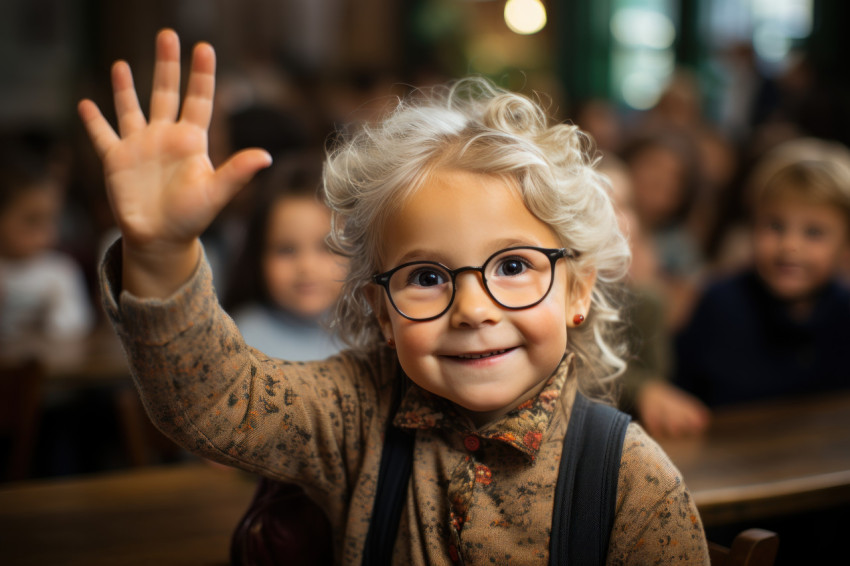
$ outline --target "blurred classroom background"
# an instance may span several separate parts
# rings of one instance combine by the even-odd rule
[[[90,97],[112,118],[109,66],[118,58],[130,62],[144,109],[153,65],[153,40],[157,30],[172,26],[182,37],[184,61],[191,44],[203,40],[214,44],[219,60],[216,108],[211,131],[211,157],[216,164],[236,148],[258,145],[283,158],[321,151],[339,130],[375,118],[396,98],[412,89],[470,74],[485,75],[504,87],[540,97],[555,119],[574,122],[592,135],[601,154],[621,161],[631,177],[636,221],[651,240],[649,259],[637,251],[633,277],[638,281],[649,273],[663,273],[663,333],[672,335],[685,325],[706,283],[747,266],[751,258],[746,240],[748,175],[761,156],[783,142],[803,136],[850,144],[850,77],[845,68],[850,49],[850,3],[839,0],[300,0],[1,0],[0,11],[0,135],[5,164],[31,162],[39,182],[51,183],[59,197],[50,249],[76,264],[94,320],[83,322],[71,336],[2,336],[4,364],[30,367],[29,386],[6,386],[0,394],[4,470],[0,481],[64,476],[188,459],[149,426],[131,384],[123,358],[100,309],[96,283],[98,260],[115,235],[99,165],[76,115],[76,101]],[[258,181],[241,193],[204,236],[219,293],[225,297],[262,183]],[[9,270],[14,257],[0,257],[0,275]],[[31,400],[6,407],[9,398]]]

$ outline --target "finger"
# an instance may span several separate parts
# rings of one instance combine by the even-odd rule
[[[213,182],[214,195],[212,197],[218,206],[223,207],[242,187],[248,183],[257,172],[271,165],[273,159],[266,151],[255,148],[240,151],[232,156],[216,170]]]
[[[125,61],[117,61],[112,68],[112,80],[115,106],[119,132],[123,138],[144,127],[146,123],[144,115],[140,107],[134,86],[130,66]]]
[[[84,99],[78,103],[78,113],[81,119],[98,156],[102,158],[111,147],[120,140],[114,130],[102,114],[100,110],[94,102]]]
[[[212,46],[206,43],[199,43],[193,51],[192,62],[182,113],[181,120],[191,123],[205,130],[209,127],[212,114],[214,90],[215,86],[215,54]]]
[[[165,29],[158,34],[156,42],[156,61],[154,71],[150,111],[150,120],[174,121],[177,116],[179,107],[180,69],[180,47],[178,35],[172,30]]]

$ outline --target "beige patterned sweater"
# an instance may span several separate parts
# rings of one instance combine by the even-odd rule
[[[272,359],[245,345],[230,317],[217,304],[208,264],[203,260],[193,278],[168,300],[141,300],[121,290],[120,244],[111,247],[102,267],[101,280],[105,308],[124,345],[147,410],[157,426],[185,448],[204,457],[301,486],[325,511],[333,528],[335,557],[338,564],[359,565],[372,509],[382,445],[382,431],[389,416],[393,382],[399,375],[394,351],[383,347],[364,359],[346,352],[321,362],[297,363]],[[547,564],[554,489],[563,440],[576,389],[567,358],[539,396],[483,428],[477,428],[447,402],[411,385],[395,418],[396,424],[416,430],[414,465],[394,551],[395,565],[488,564]],[[679,473],[655,442],[636,424],[629,425],[618,480],[617,510],[607,565],[708,564],[707,547],[699,514]]]

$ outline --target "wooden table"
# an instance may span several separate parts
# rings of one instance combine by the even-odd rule
[[[69,338],[58,340],[49,340],[39,336],[28,336],[13,340],[0,341],[0,361],[8,364],[17,360],[33,358],[39,361],[44,368],[46,389],[51,390],[89,386],[121,384],[131,384],[129,366],[120,342],[111,326],[104,324],[94,329],[90,334],[76,338]]]
[[[41,396],[47,403],[51,399],[65,399],[67,394],[94,389],[106,389],[112,393],[127,456],[132,465],[140,466],[156,462],[160,445],[172,448],[148,421],[132,380],[130,368],[122,346],[113,328],[105,322],[88,334],[80,337],[51,340],[41,336],[26,336],[12,340],[0,341],[0,363],[10,365],[17,361],[32,359],[38,360],[43,376],[41,380]]]
[[[244,473],[203,462],[165,467],[146,468],[91,477],[0,485],[0,564],[21,565],[184,565],[227,565],[230,536],[254,493],[254,479]],[[850,505],[850,393],[818,399],[766,404],[718,412],[710,431],[702,438],[662,443],[682,471],[707,526],[724,525],[787,513]]]
[[[0,563],[12,566],[62,566],[79,565],[94,566],[175,565],[208,566],[229,564],[230,537],[242,515],[247,509],[255,488],[254,478],[242,472],[199,462],[62,480],[37,481],[0,485]]]
[[[764,403],[716,411],[709,431],[702,437],[673,441],[662,441],[661,445],[681,471],[699,509],[706,526],[714,526],[810,511],[850,504],[850,392],[821,397]]]

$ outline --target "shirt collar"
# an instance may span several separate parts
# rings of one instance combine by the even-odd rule
[[[574,356],[570,354],[565,356],[537,396],[526,401],[502,417],[478,430],[473,430],[473,426],[469,419],[459,411],[454,404],[447,400],[428,392],[411,382],[402,400],[393,421],[395,427],[417,430],[442,429],[466,435],[472,432],[478,437],[506,444],[526,455],[531,461],[535,459],[553,416],[566,382]]]

